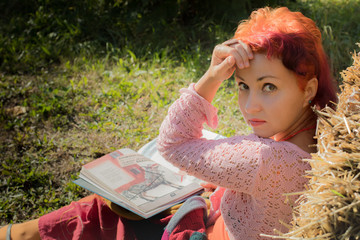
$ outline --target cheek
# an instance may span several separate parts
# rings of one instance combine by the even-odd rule
[[[265,99],[264,99],[263,103],[264,111],[265,111],[267,116],[274,120],[274,119],[278,121],[282,121],[286,115],[289,109],[288,110],[285,102],[279,97],[269,97]]]
[[[284,126],[292,123],[298,118],[299,118],[299,115],[302,111],[302,101],[298,101],[302,98],[298,95],[294,94],[293,96],[285,96],[281,98],[274,100],[276,99],[267,99],[269,100],[264,103],[267,104],[268,114],[271,114],[272,118],[276,124],[280,126]]]

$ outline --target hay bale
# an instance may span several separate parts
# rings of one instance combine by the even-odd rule
[[[354,53],[353,58],[354,62],[352,66],[348,68],[341,73],[343,80],[339,97],[339,101],[335,111],[328,107],[320,111],[315,110],[319,117],[319,121],[317,133],[318,147],[318,152],[312,155],[312,159],[308,159],[313,169],[308,173],[310,178],[308,189],[301,196],[298,208],[296,210],[291,231],[283,236],[289,239],[360,239],[360,56]]]
[[[341,73],[343,80],[336,111],[328,107],[320,111],[314,110],[318,115],[319,119],[317,132],[318,146],[318,150],[316,154],[312,154],[312,159],[308,160],[313,168],[308,173],[309,180],[308,189],[302,193],[299,199],[299,205],[295,210],[292,225],[289,232],[276,237],[274,236],[267,236],[272,238],[295,239],[360,239],[360,54],[353,53],[354,64]]]

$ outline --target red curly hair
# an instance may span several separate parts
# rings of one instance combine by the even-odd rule
[[[288,8],[284,7],[274,9],[267,7],[259,9],[251,14],[249,19],[242,21],[239,25],[234,35],[234,38],[240,40],[249,45],[254,52],[262,53],[266,53],[269,58],[273,56],[281,59],[285,67],[296,73],[298,80],[299,88],[304,89],[306,82],[314,77],[318,79],[318,90],[316,95],[312,102],[322,109],[326,105],[332,106],[331,102],[337,103],[336,87],[333,80],[327,58],[322,45],[321,33],[314,21],[306,17],[301,12],[291,12]]]

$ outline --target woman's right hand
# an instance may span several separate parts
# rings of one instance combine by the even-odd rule
[[[246,44],[238,40],[234,39],[231,39],[221,44],[217,45],[214,49],[212,56],[211,63],[209,68],[202,78],[195,84],[195,89],[199,95],[203,97],[210,102],[211,102],[215,95],[222,82],[227,79],[231,77],[234,72],[236,68],[242,69],[250,66],[249,60],[253,58],[253,54],[250,47]]]

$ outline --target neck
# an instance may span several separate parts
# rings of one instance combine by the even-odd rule
[[[284,138],[283,138],[280,140],[278,141],[286,141],[290,139],[303,132],[308,131],[314,129],[316,129],[316,125],[311,125],[313,126],[303,128],[288,136]]]
[[[316,122],[316,115],[309,108],[301,117],[297,122],[292,125],[289,129],[281,133],[274,135],[273,138],[276,141],[288,141],[293,143],[302,149],[310,153],[316,151],[316,145],[315,147],[316,142],[314,138],[315,134]]]

